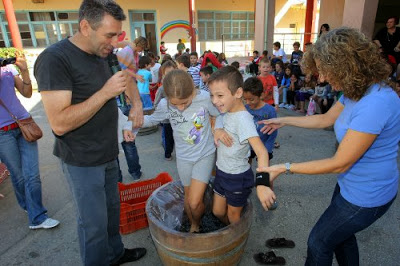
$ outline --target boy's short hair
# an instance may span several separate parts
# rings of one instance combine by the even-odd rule
[[[263,92],[263,85],[261,81],[256,77],[251,77],[247,79],[246,80],[243,85],[243,91],[245,92],[249,92],[254,95],[260,98]]]
[[[300,43],[296,41],[296,42],[293,43],[293,46],[297,46],[300,47]]]
[[[211,76],[208,81],[209,85],[216,81],[223,81],[227,83],[228,87],[228,88],[233,96],[239,88],[243,87],[243,78],[240,72],[235,67],[231,66],[226,66],[219,69],[211,75]]]
[[[196,56],[198,59],[198,53],[195,51],[194,51],[190,53],[190,56]]]
[[[263,56],[266,57],[268,56],[268,50],[264,50],[262,53]]]
[[[240,67],[240,63],[237,61],[235,61],[231,63],[231,66],[235,67],[237,69],[241,68]]]
[[[154,53],[152,52],[148,52],[147,55],[148,56],[152,59],[156,59],[156,57]]]
[[[163,41],[161,41],[161,45],[164,44],[166,43]]]
[[[259,53],[256,49],[254,52],[253,50],[253,55],[254,53],[257,54],[258,56]]]
[[[168,60],[166,61],[162,64],[160,69],[163,76],[165,73],[165,69],[170,68],[178,69],[177,68],[177,66],[175,62],[171,60]]]
[[[139,60],[139,68],[142,69],[146,67],[146,65],[150,65],[151,64],[151,60],[149,56],[142,56]]]
[[[199,72],[204,74],[207,75],[212,75],[213,73],[213,68],[210,66],[206,66],[202,68],[201,68]]]
[[[260,60],[259,65],[261,65],[262,63],[267,64],[271,64],[270,60],[266,57],[264,57]]]
[[[186,55],[182,55],[177,58],[176,61],[179,65],[181,63],[187,68],[191,67],[190,66],[190,58],[189,56],[185,54]]]
[[[274,42],[273,45],[279,48],[281,48],[281,43],[279,42]]]

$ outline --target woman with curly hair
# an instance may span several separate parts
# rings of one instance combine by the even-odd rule
[[[325,114],[303,117],[287,117],[265,120],[262,131],[269,134],[286,125],[308,128],[324,128],[334,125],[336,136],[340,144],[335,155],[330,158],[299,163],[288,163],[275,165],[257,170],[261,172],[269,171],[271,181],[284,172],[315,175],[338,173],[337,183],[329,206],[319,219],[309,235],[306,265],[332,265],[334,252],[339,265],[359,265],[359,255],[355,233],[365,229],[387,212],[397,195],[399,174],[397,162],[398,152],[398,144],[400,140],[400,100],[393,89],[386,83],[391,70],[389,65],[380,57],[377,47],[362,34],[358,30],[342,27],[323,34],[310,50],[306,52],[302,62],[304,70],[309,73],[318,72],[320,76],[331,84],[333,89],[343,91],[343,95],[333,107]]]

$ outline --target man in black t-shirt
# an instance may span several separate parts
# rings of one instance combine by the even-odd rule
[[[386,23],[386,27],[380,30],[375,36],[374,41],[378,46],[378,47],[382,49],[385,55],[391,55],[395,57],[397,65],[400,63],[400,27],[395,27],[399,22],[398,17],[392,16],[394,17],[389,17]]]
[[[125,91],[136,102],[130,116],[136,126],[140,126],[143,121],[140,98],[136,87],[126,71],[120,71],[113,75],[107,62],[106,58],[117,44],[125,16],[121,8],[113,1],[93,1],[83,0],[79,12],[79,30],[76,34],[49,47],[38,57],[34,69],[45,110],[51,127],[55,136],[54,155],[60,158],[63,170],[71,189],[78,212],[78,231],[81,256],[84,265],[116,265],[140,259],[146,252],[145,248],[125,249],[119,233],[120,204],[117,185],[119,168],[116,160],[118,155],[117,124],[118,111],[115,97]]]

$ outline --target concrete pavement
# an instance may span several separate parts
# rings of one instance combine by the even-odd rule
[[[6,197],[0,200],[0,265],[80,265],[79,248],[77,239],[75,211],[70,193],[65,179],[61,171],[58,159],[51,154],[54,138],[49,127],[41,102],[32,108],[31,113],[44,132],[44,136],[39,142],[40,164],[43,192],[43,201],[51,217],[60,220],[61,224],[57,229],[29,231],[25,212],[19,208],[9,179],[0,185],[0,190]],[[297,246],[293,249],[274,250],[277,255],[285,258],[288,265],[303,265],[305,261],[307,237],[312,227],[328,205],[336,182],[335,175],[306,176],[302,175],[282,175],[274,184],[279,203],[278,210],[267,212],[263,211],[254,192],[251,197],[255,208],[251,233],[240,265],[256,265],[252,257],[254,253],[267,251],[265,240],[274,237],[284,237],[294,240]],[[399,265],[400,257],[398,250],[400,243],[400,202],[397,198],[388,213],[366,230],[357,234],[360,253],[360,265]],[[278,137],[281,147],[274,151],[274,158],[271,163],[296,162],[329,157],[334,154],[335,137],[332,131],[303,129],[287,127],[280,130]],[[174,179],[178,178],[174,159],[170,162],[163,160],[160,131],[153,134],[138,137],[137,144],[145,179],[153,178],[161,171],[168,171]],[[125,265],[162,265],[160,260],[147,228],[122,237],[126,247],[145,246],[148,250],[148,254],[141,261]],[[125,161],[124,154],[119,154],[125,184],[131,182]],[[278,115],[292,115],[291,111],[283,110]]]

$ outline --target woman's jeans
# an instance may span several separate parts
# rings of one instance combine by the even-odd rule
[[[322,215],[312,230],[309,237],[308,242],[307,259],[305,265],[316,265],[321,266],[328,265],[332,265],[333,255],[334,252],[339,265],[344,265],[355,266],[359,265],[359,255],[357,241],[354,234],[368,227],[383,215],[389,208],[394,201],[395,197],[385,205],[379,207],[371,208],[360,207],[350,203],[343,198],[340,193],[340,187],[336,185],[330,205]]]
[[[48,218],[46,213],[47,212],[42,203],[42,198],[41,183],[39,171],[38,150],[37,142],[27,142],[23,137],[19,128],[18,128],[7,131],[0,130],[0,158],[3,163],[5,163],[10,173],[12,182],[17,200],[21,208],[27,211],[29,220],[29,225],[38,225]]]

